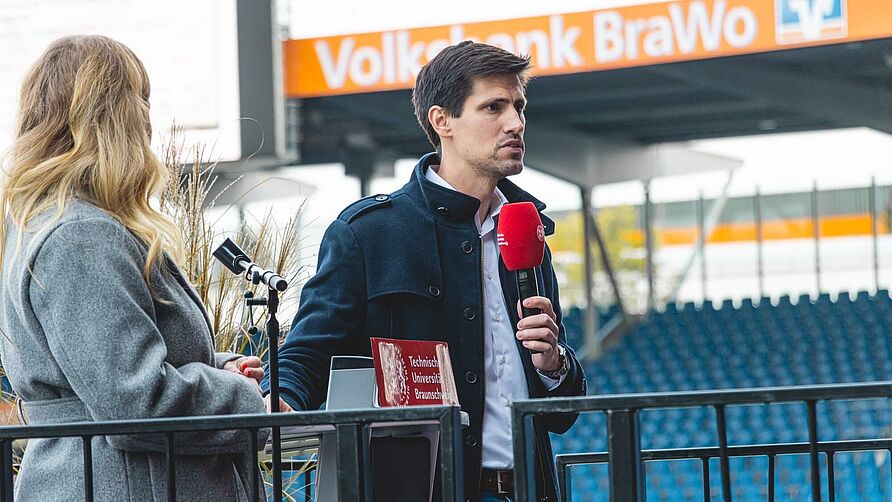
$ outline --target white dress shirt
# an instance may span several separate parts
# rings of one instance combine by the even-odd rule
[[[514,465],[512,442],[510,405],[513,401],[527,399],[529,395],[521,359],[515,340],[515,329],[508,314],[499,277],[499,249],[497,243],[495,217],[507,200],[497,187],[494,192],[489,213],[481,222],[479,212],[474,219],[482,242],[481,251],[483,255],[483,316],[484,326],[485,400],[482,433],[482,466],[491,469],[511,469]],[[437,185],[454,190],[452,186],[436,173],[439,166],[431,166],[425,173],[426,178]],[[563,379],[552,379],[539,374],[540,378],[549,390],[556,388]]]

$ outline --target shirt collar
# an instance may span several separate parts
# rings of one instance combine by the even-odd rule
[[[426,175],[431,165],[439,165],[440,160],[437,152],[432,152],[421,157],[416,165],[409,182],[402,189],[422,207],[428,207],[435,217],[454,223],[463,223],[474,219],[481,202],[476,198],[437,184],[428,179]],[[540,212],[540,216],[545,229],[545,236],[552,235],[554,231],[554,222],[542,213],[546,205],[513,183],[505,177],[496,185],[508,203],[526,201],[532,202]]]
[[[502,206],[508,202],[507,198],[497,186],[494,191],[488,216],[481,222],[475,216],[475,222],[479,231],[485,234],[484,230],[489,230],[484,227],[489,227],[488,222],[492,220],[494,225],[494,217],[498,215]],[[455,191],[458,191],[437,173],[440,165],[431,165],[425,172],[425,178],[439,186]]]

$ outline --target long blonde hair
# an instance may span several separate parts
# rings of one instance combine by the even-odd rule
[[[176,261],[182,257],[182,238],[173,222],[151,206],[150,200],[166,183],[169,171],[151,150],[151,128],[149,120],[149,80],[143,65],[132,51],[123,44],[103,36],[70,36],[54,41],[32,66],[22,83],[16,137],[9,154],[5,180],[0,195],[0,205],[9,221],[22,232],[41,230],[28,228],[28,224],[38,215],[54,209],[58,219],[73,198],[83,199],[109,212],[148,247],[147,257],[143,272],[146,282],[150,283],[151,271],[166,251]],[[0,218],[0,249],[4,249],[9,235],[6,218]],[[20,236],[10,262],[21,252]]]

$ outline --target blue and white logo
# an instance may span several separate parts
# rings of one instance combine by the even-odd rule
[[[775,0],[776,18],[776,39],[779,44],[791,44],[845,37],[847,33],[846,0]]]

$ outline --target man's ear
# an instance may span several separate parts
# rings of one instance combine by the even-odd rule
[[[450,116],[446,109],[438,105],[434,105],[429,108],[427,116],[429,122],[437,134],[442,138],[451,137],[451,129]]]

